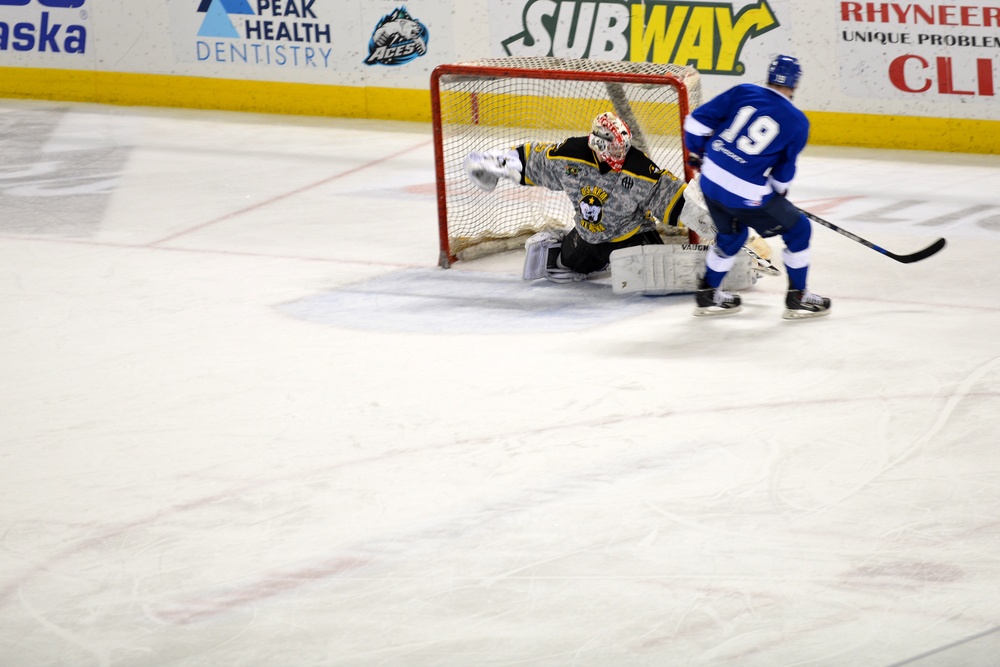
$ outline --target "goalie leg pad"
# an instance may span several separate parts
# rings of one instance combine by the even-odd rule
[[[545,277],[547,272],[549,251],[553,249],[557,251],[561,249],[562,239],[558,234],[546,230],[535,234],[526,240],[525,247],[526,253],[522,276],[523,280],[529,281]]]
[[[760,275],[756,268],[756,262],[750,254],[742,251],[737,253],[736,260],[719,287],[725,291],[736,292],[749,288],[755,284]]]
[[[709,246],[704,244],[669,244],[638,246],[616,250],[611,253],[611,272],[613,293],[638,293],[646,295],[660,295],[694,293],[705,273],[706,260]],[[757,274],[753,269],[751,256],[741,252],[736,257],[733,266],[727,274],[720,288],[727,291],[737,291],[751,287],[756,281]]]
[[[546,278],[554,282],[570,282],[582,279],[583,275],[559,266],[557,259],[560,253],[565,232],[558,230],[543,230],[530,237],[525,244],[525,261],[522,273],[522,278],[527,281]]]
[[[700,276],[704,274],[705,257],[707,246],[692,244],[669,244],[665,245],[646,245],[614,250],[610,256],[612,287],[614,293],[638,293],[648,295],[662,295],[694,292],[697,288]]]

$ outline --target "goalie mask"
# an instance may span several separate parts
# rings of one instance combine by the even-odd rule
[[[610,112],[605,112],[596,117],[593,122],[591,134],[589,136],[588,144],[600,160],[606,163],[615,171],[622,171],[626,155],[631,147],[632,141],[632,134],[628,126],[618,116]]]

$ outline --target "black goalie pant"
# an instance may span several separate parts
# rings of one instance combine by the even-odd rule
[[[575,227],[563,239],[560,259],[564,266],[579,273],[590,273],[604,269],[609,265],[611,252],[618,249],[641,245],[663,244],[663,240],[655,230],[641,231],[622,241],[593,244],[588,243],[580,237]]]

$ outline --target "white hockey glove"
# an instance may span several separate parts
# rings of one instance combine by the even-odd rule
[[[772,188],[774,192],[780,196],[787,197],[789,190],[789,184],[779,182],[774,179],[769,175],[768,178],[768,183]]]
[[[502,176],[520,184],[522,169],[522,165],[517,152],[514,148],[506,150],[491,150],[483,152],[472,152],[465,158],[463,165],[469,177],[477,187],[487,192],[493,191]]]

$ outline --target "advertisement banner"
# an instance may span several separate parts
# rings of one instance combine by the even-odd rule
[[[0,0],[0,53],[4,62],[13,64],[19,61],[38,61],[72,67],[84,57],[92,47],[90,35],[90,7],[86,0]]]
[[[1000,0],[973,2],[963,4],[843,2],[837,3],[837,52],[843,92],[857,98],[903,99],[924,102],[956,102],[999,106],[997,92],[1000,81]]]
[[[360,60],[362,42],[356,37],[362,30],[356,14],[335,13],[334,2],[319,0],[170,0],[174,52],[178,63],[197,63],[208,69],[223,66],[239,66],[261,71],[283,69],[326,70],[340,68],[345,61]]]
[[[685,64],[695,66],[703,74],[703,85],[709,95],[745,81],[760,82],[765,76],[764,68],[774,54],[790,51],[792,34],[790,2],[786,0],[768,0],[721,2],[625,0],[489,0],[490,22],[494,56],[545,56]]]
[[[173,51],[177,63],[193,66],[198,74],[272,80],[330,81],[333,73],[339,85],[364,85],[373,79],[412,80],[414,85],[424,86],[432,67],[448,57],[450,24],[447,20],[448,13],[434,7],[429,14],[421,12],[422,4],[391,2],[346,3],[341,0],[169,0]],[[440,58],[429,57],[436,52]]]

